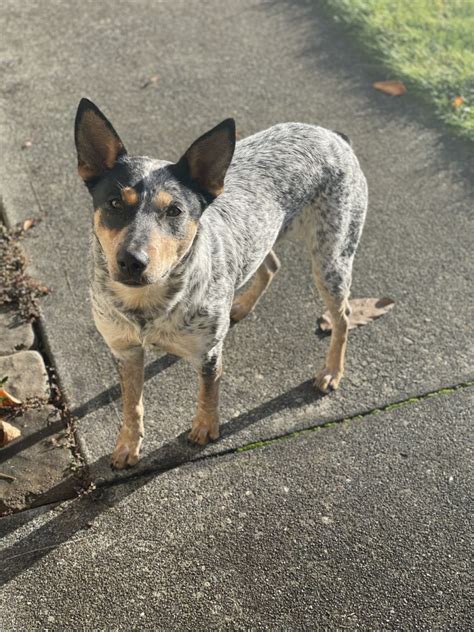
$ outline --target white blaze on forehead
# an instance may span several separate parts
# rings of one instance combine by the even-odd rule
[[[145,158],[143,164],[143,169],[142,176],[145,178],[149,177],[151,173],[152,173],[167,165],[172,164],[171,162],[157,159]]]

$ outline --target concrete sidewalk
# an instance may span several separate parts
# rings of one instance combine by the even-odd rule
[[[309,380],[322,363],[327,342],[314,337],[315,319],[324,307],[314,295],[307,259],[299,246],[288,244],[281,247],[282,271],[255,315],[234,329],[226,343],[223,397],[223,439],[205,453],[218,452],[328,420],[344,417],[463,381],[471,377],[471,365],[465,351],[471,327],[465,308],[472,280],[472,185],[463,175],[469,165],[463,147],[420,122],[422,111],[407,97],[396,101],[371,89],[371,80],[381,78],[381,72],[352,53],[334,28],[310,4],[240,0],[236,2],[208,2],[191,12],[187,2],[141,3],[86,2],[80,5],[69,3],[7,3],[8,21],[1,44],[5,160],[0,175],[5,210],[10,221],[33,213],[44,218],[26,242],[39,278],[53,290],[43,303],[49,345],[72,410],[80,420],[79,433],[84,453],[96,479],[111,479],[106,457],[112,450],[120,416],[116,371],[109,353],[92,324],[87,288],[90,199],[76,172],[72,127],[78,99],[87,93],[109,114],[130,150],[175,159],[197,135],[227,115],[235,116],[242,136],[288,119],[315,122],[350,134],[369,181],[370,211],[355,269],[353,292],[355,296],[392,296],[397,304],[390,316],[351,336],[345,382],[341,391],[327,398],[318,398]],[[197,396],[194,373],[182,362],[151,358],[147,373],[145,459],[139,467],[158,467],[173,460],[181,445],[175,438],[189,428]],[[142,88],[148,77],[159,73],[159,85]],[[25,138],[33,140],[30,150],[20,150]]]
[[[449,476],[465,482],[470,462],[462,457],[470,410],[466,390],[372,417],[370,411],[472,381],[472,255],[473,148],[446,136],[409,94],[396,100],[371,89],[372,81],[387,78],[383,70],[352,49],[346,35],[313,2],[281,0],[188,3],[183,1],[22,2],[5,1],[0,44],[0,191],[4,215],[11,225],[32,215],[42,219],[25,241],[35,274],[53,291],[43,301],[45,335],[68,403],[77,420],[80,446],[94,481],[105,486],[102,497],[85,498],[50,512],[29,513],[0,521],[8,536],[4,564],[10,629],[176,629],[218,627],[233,629],[309,629],[313,620],[322,628],[378,628],[468,629],[463,577],[466,547],[459,534],[467,532],[467,486],[450,487]],[[232,330],[226,345],[222,400],[223,438],[204,450],[188,447],[184,438],[194,411],[196,387],[192,370],[171,356],[148,359],[144,456],[136,469],[115,475],[107,465],[121,415],[115,365],[91,321],[87,285],[90,200],[77,175],[72,128],[77,103],[86,94],[109,115],[129,150],[175,160],[195,137],[227,116],[235,116],[241,137],[286,119],[310,122],[349,133],[369,182],[370,210],[354,272],[353,296],[391,296],[397,302],[391,314],[350,336],[346,376],[339,392],[321,399],[311,386],[311,377],[322,363],[327,343],[314,335],[316,318],[324,308],[313,292],[308,263],[299,246],[289,243],[281,247],[282,270],[255,314]],[[243,446],[328,422],[362,415],[363,421],[349,423],[350,444],[344,444],[344,424],[250,453],[238,452]],[[344,484],[339,467],[354,481],[363,477],[363,487]],[[409,574],[402,566],[411,554],[415,562]],[[345,500],[331,513],[333,507],[338,492]],[[296,492],[284,502],[283,487]],[[434,480],[425,471],[439,466]],[[77,585],[77,577],[87,577],[86,586]],[[412,439],[418,451],[406,451]],[[450,489],[458,495],[453,509]],[[442,574],[451,578],[443,589]]]
[[[473,388],[453,394],[430,398],[416,404],[324,429],[248,452],[207,459],[165,473],[128,482],[39,515],[19,515],[0,522],[3,550],[2,630],[6,632],[53,630],[444,630],[472,630],[472,575],[469,561],[472,550],[472,523],[468,501],[473,485],[473,436],[471,415]]]

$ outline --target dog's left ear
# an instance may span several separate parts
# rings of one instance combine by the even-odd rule
[[[75,140],[78,158],[78,166],[79,174],[89,187],[93,186],[98,179],[111,169],[118,158],[127,153],[121,140],[110,122],[94,103],[86,98],[82,98],[79,104],[75,121]]]
[[[196,140],[189,148],[179,161],[174,165],[177,175],[193,181],[200,190],[214,198],[221,194],[224,189],[224,178],[232,159],[235,147],[236,138],[235,123],[234,119],[228,118]]]

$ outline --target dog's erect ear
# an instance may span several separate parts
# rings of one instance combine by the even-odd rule
[[[235,123],[234,119],[228,118],[196,140],[189,148],[179,161],[174,166],[177,174],[188,178],[197,184],[198,188],[212,197],[216,197],[224,191],[224,178],[233,156],[236,140]]]
[[[107,170],[111,169],[118,158],[127,153],[125,147],[111,124],[105,116],[90,100],[83,98],[79,104],[75,121],[75,140],[78,158],[78,166],[79,174],[88,186],[92,186]]]

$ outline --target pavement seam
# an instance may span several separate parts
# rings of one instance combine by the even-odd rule
[[[382,406],[348,416],[313,425],[307,428],[276,436],[272,438],[247,444],[236,448],[229,448],[213,454],[205,455],[179,463],[161,466],[151,466],[127,477],[113,480],[105,480],[91,483],[89,490],[85,491],[86,494],[96,489],[105,489],[132,482],[147,476],[164,474],[194,463],[200,463],[227,456],[241,453],[279,443],[289,439],[293,439],[305,434],[332,427],[339,424],[360,421],[368,417],[400,408],[416,404],[435,397],[450,395],[457,392],[474,386],[474,380],[469,380],[451,386],[424,393]]]
[[[336,425],[357,421],[386,412],[409,406],[437,397],[451,395],[457,392],[474,386],[474,380],[469,380],[451,386],[442,388],[406,398],[402,400],[351,415],[334,419],[292,432],[279,435],[262,441],[252,442],[236,448],[231,448],[212,454],[205,455],[183,462],[147,468],[125,478],[120,478],[112,480],[94,482],[89,478],[87,464],[84,468],[81,476],[82,488],[77,497],[88,495],[97,489],[105,490],[120,485],[134,482],[142,478],[164,474],[194,463],[200,463],[234,454],[238,454],[272,445],[310,433],[329,428]],[[63,498],[58,498],[53,501],[37,505],[33,508],[52,506],[73,498],[70,494]],[[17,513],[21,513],[30,509],[25,509]],[[77,429],[73,428],[74,435]]]
[[[33,322],[33,327],[38,344],[38,351],[42,357],[47,371],[50,394],[49,403],[56,408],[59,412],[61,419],[65,422],[71,441],[69,448],[72,456],[71,473],[76,475],[78,484],[82,484],[87,478],[87,468],[85,459],[79,444],[77,433],[76,419],[71,415],[67,400],[64,394],[62,383],[60,379],[59,374],[45,331],[44,315],[40,312],[40,317]]]
[[[435,397],[449,395],[461,390],[474,386],[474,379],[452,386],[439,389],[435,391],[430,391],[420,395],[414,396],[395,402],[349,416],[343,417],[318,424],[299,430],[293,432],[280,435],[270,439],[249,443],[226,453],[240,453],[270,445],[305,434],[331,427],[337,424],[347,423],[355,421],[359,421],[367,417],[394,410],[400,408],[413,405]],[[202,460],[207,457],[203,457],[195,460]]]

